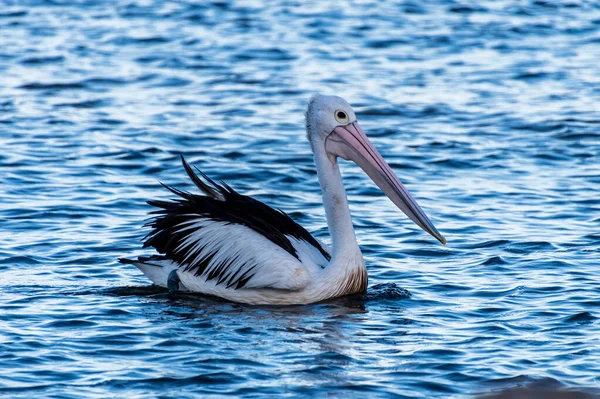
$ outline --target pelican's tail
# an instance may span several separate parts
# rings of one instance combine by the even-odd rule
[[[159,286],[167,288],[169,277],[172,271],[179,269],[179,264],[162,256],[148,256],[146,257],[140,257],[135,260],[123,258],[119,258],[119,262],[125,264],[132,264],[145,274],[153,283]]]

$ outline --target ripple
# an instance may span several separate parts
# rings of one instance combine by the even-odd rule
[[[34,66],[46,64],[59,63],[65,61],[66,58],[63,56],[47,56],[45,57],[28,57],[21,60],[21,64],[26,65],[36,65]]]
[[[82,83],[76,82],[68,83],[70,82],[62,83],[45,83],[36,82],[32,83],[26,84],[18,86],[23,89],[30,90],[58,90],[79,89],[84,89],[86,86]]]
[[[410,293],[405,289],[400,287],[394,283],[382,283],[371,286],[365,296],[367,300],[391,300],[406,299],[411,297]]]
[[[83,109],[91,108],[100,108],[100,107],[108,105],[107,101],[98,99],[99,100],[90,100],[78,102],[57,104],[56,106],[61,107],[85,108]]]
[[[586,324],[590,324],[594,322],[597,318],[590,313],[588,312],[582,312],[575,315],[568,317],[564,320],[567,323]]]

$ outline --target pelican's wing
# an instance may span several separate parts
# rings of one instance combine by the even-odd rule
[[[303,287],[302,276],[308,277],[306,271],[307,263],[323,267],[330,259],[330,254],[314,237],[282,211],[274,209],[250,197],[241,195],[224,183],[218,184],[199,171],[202,178],[198,177],[182,157],[183,166],[191,179],[205,195],[196,195],[165,186],[180,198],[169,201],[149,201],[150,205],[161,208],[151,213],[157,216],[146,225],[154,228],[145,239],[144,247],[153,247],[168,259],[177,263],[184,272],[194,273],[197,277],[231,289],[253,288],[297,289]]]

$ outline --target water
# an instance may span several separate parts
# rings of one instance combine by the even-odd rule
[[[600,385],[600,288],[598,278],[600,239],[600,8],[587,1],[458,2],[450,1],[380,3],[303,1],[264,5],[260,2],[62,1],[2,1],[0,20],[0,394],[11,398],[50,397],[59,398],[231,396],[250,398],[270,393],[278,397],[470,397],[512,389],[575,390],[596,394]],[[354,164],[342,163],[357,234],[369,268],[369,294],[300,307],[249,307],[202,297],[174,296],[152,286],[138,270],[116,259],[152,253],[141,249],[148,199],[171,197],[157,181],[191,189],[177,157],[182,154],[208,174],[287,212],[317,236],[327,240],[327,229],[311,155],[303,131],[303,111],[311,92],[341,95],[354,105],[364,129],[449,242],[444,248],[402,216]]]

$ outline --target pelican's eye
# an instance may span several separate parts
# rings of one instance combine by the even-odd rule
[[[334,114],[336,120],[340,123],[347,123],[349,120],[347,113],[341,110],[337,110]]]

